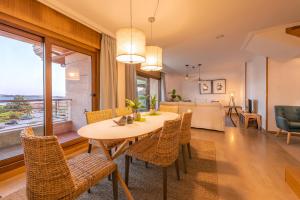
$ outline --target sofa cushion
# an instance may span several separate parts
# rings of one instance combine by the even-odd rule
[[[300,107],[298,106],[275,106],[275,112],[276,116],[280,116],[285,118],[290,121],[300,122]]]
[[[290,121],[289,124],[290,128],[293,129],[300,129],[300,122]]]

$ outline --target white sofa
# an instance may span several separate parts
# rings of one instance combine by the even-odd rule
[[[223,107],[222,104],[218,103],[203,103],[181,102],[161,102],[160,105],[175,107],[179,114],[189,111],[189,110],[193,112],[193,114],[191,126],[195,128],[212,129],[210,130],[224,131],[225,129],[225,112]]]

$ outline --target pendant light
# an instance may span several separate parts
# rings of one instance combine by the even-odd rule
[[[186,71],[185,80],[188,80],[189,79],[189,75],[188,70],[189,65],[185,65],[186,67]]]
[[[142,62],[141,70],[148,71],[160,71],[162,68],[162,48],[157,46],[152,45],[150,46],[146,46],[146,60],[143,64]],[[152,36],[152,28],[153,24],[155,21],[155,16],[158,8],[159,2],[159,0],[158,0],[157,4],[153,17],[149,17],[148,20],[150,22],[151,26],[151,43],[153,43]]]
[[[202,64],[198,64],[199,70],[199,75],[198,82],[200,85],[201,81],[200,74],[200,69]]]
[[[133,29],[132,20],[132,0],[130,0],[130,28],[124,28],[120,29],[116,32],[117,52],[117,58],[116,56],[117,61],[124,63],[131,64],[136,64],[145,62],[145,50],[146,38],[144,33],[138,29],[134,28]]]

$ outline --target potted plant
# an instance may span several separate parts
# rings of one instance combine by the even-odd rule
[[[131,99],[126,99],[126,103],[128,107],[129,106],[132,110],[134,120],[138,120],[137,121],[141,119],[141,115],[138,111],[139,108],[142,108],[142,104],[141,101],[140,103],[138,99],[130,100]]]
[[[157,98],[155,94],[154,96],[150,96],[150,113],[148,114],[152,115],[156,114],[156,108]]]
[[[171,101],[174,101],[172,102],[177,101],[181,101],[182,99],[182,97],[180,95],[176,94],[176,90],[174,89],[170,92],[169,92],[171,99]]]

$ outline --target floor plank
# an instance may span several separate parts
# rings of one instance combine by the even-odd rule
[[[271,138],[271,136],[263,132],[260,132],[255,129],[248,129],[227,127],[224,133],[210,131],[197,129],[193,129],[193,138],[200,138],[204,140],[214,141],[217,149],[217,156],[219,183],[219,189],[220,199],[241,200],[261,200],[265,199],[280,200],[294,200],[298,199],[285,182],[284,173],[285,167],[289,165],[296,165],[300,166],[300,163]]]
[[[221,200],[263,200],[267,199],[278,200],[294,200],[298,199],[286,183],[284,177],[284,168],[289,165],[300,166],[300,162],[298,161],[283,148],[272,135],[260,132],[253,128],[245,129],[241,128],[227,127],[225,133],[199,129],[192,129],[192,138],[199,138],[202,140],[206,140],[215,142],[217,154],[218,182],[218,189]],[[0,183],[0,195],[4,196],[24,185],[24,175],[20,175]],[[295,141],[294,145],[298,145]]]

